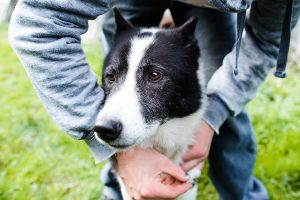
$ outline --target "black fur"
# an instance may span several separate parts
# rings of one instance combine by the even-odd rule
[[[195,39],[190,40],[185,36],[175,30],[169,30],[157,34],[154,44],[149,47],[142,62],[137,74],[138,78],[138,90],[141,98],[140,101],[144,110],[144,115],[147,121],[158,120],[162,120],[164,121],[169,118],[184,117],[196,111],[200,106],[201,90],[197,76],[199,52],[199,48]],[[158,82],[153,83],[142,78],[143,74],[147,74],[150,70],[158,71],[163,75],[162,79]]]

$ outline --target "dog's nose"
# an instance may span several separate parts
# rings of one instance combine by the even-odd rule
[[[94,128],[94,132],[95,131],[98,137],[107,142],[111,142],[116,139],[118,138],[121,133],[122,129],[122,124],[118,121],[109,121],[104,124],[97,126],[97,124]]]

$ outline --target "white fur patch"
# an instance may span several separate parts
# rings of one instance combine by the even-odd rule
[[[158,127],[155,136],[152,137],[140,144],[141,147],[146,148],[154,148],[168,157],[174,161],[178,164],[182,162],[181,157],[187,149],[189,145],[193,144],[195,140],[194,136],[197,129],[200,123],[201,109],[198,110],[198,111],[188,116],[181,118],[177,118],[171,119],[162,125]]]
[[[143,28],[140,32],[140,33],[149,32],[153,34],[157,33],[157,32],[160,30],[154,27],[152,28]]]

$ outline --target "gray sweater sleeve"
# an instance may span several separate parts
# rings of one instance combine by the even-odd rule
[[[278,0],[259,0],[253,2],[250,13],[246,21],[246,34],[242,41],[239,60],[239,72],[236,77],[233,73],[235,62],[235,48],[224,58],[222,66],[217,70],[211,79],[208,84],[208,105],[206,113],[204,115],[204,120],[212,126],[217,133],[220,127],[229,116],[234,116],[241,112],[241,111],[248,102],[254,98],[258,87],[260,86],[267,76],[270,70],[275,64],[278,52],[281,33],[281,29],[285,11],[286,1]],[[294,26],[299,18],[300,10],[300,0],[295,0],[292,21],[292,26]]]
[[[43,104],[54,119],[69,135],[76,139],[84,139],[90,148],[96,160],[100,161],[115,153],[107,147],[97,142],[92,133],[92,129],[104,98],[103,92],[97,83],[97,76],[92,72],[87,63],[81,47],[81,35],[87,31],[88,24],[88,20],[94,19],[108,10],[109,2],[102,0],[20,0],[16,7],[11,20],[9,30],[9,35],[10,41],[16,53],[24,66],[27,73]]]

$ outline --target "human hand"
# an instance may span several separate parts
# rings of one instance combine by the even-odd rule
[[[161,28],[168,29],[173,28],[175,27],[175,23],[171,15],[164,15],[159,24],[160,29]]]
[[[207,158],[209,154],[211,143],[214,135],[214,131],[205,121],[201,121],[200,125],[196,133],[196,138],[195,136],[196,141],[193,145],[189,147],[189,148],[183,157],[183,164],[181,165],[183,170],[186,172],[190,171],[192,169],[197,167],[201,170],[204,165],[205,161]]]
[[[190,189],[193,186],[188,182],[188,178],[185,173],[180,167],[176,165],[165,156],[152,149],[144,149],[136,147],[128,151],[115,154],[116,155],[118,170],[119,174],[122,179],[126,189],[128,195],[136,200],[153,199],[173,199]]]

